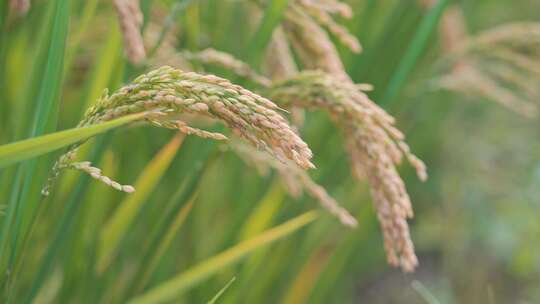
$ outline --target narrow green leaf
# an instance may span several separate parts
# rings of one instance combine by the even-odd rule
[[[31,108],[29,115],[33,114],[33,119],[30,137],[34,137],[45,133],[48,122],[57,125],[54,118],[58,103],[63,75],[64,56],[69,24],[70,1],[57,1],[51,2],[53,21],[47,23],[46,35],[50,31],[50,39],[47,39],[44,49],[43,58],[46,58],[43,74],[39,73],[35,79],[40,81],[34,83],[38,89],[35,108]],[[36,175],[37,160],[31,160],[18,168],[16,172],[6,218],[2,232],[0,243],[0,271],[3,271],[4,259],[9,255],[5,254],[7,246],[7,238],[11,238],[11,249],[13,253],[16,249],[19,235],[24,228],[21,229],[22,216],[21,210],[26,210],[27,205],[33,211],[37,197],[29,195],[30,189]],[[10,272],[13,261],[11,254],[7,264],[7,271]]]
[[[269,191],[257,205],[257,206],[245,223],[240,233],[240,239],[244,240],[254,236],[263,231],[270,226],[274,218],[282,205],[285,196],[285,192],[280,182],[276,180],[272,185]]]
[[[418,280],[414,280],[411,284],[412,288],[424,299],[427,304],[440,304],[440,303],[436,297],[432,294],[426,286],[419,281]]]
[[[393,103],[403,86],[408,76],[413,69],[418,59],[426,47],[429,39],[432,33],[439,23],[439,20],[449,0],[439,0],[435,6],[430,10],[422,20],[411,43],[389,83],[386,91],[381,103],[383,105],[389,105]]]
[[[255,250],[270,244],[275,241],[285,237],[293,232],[315,220],[318,216],[317,211],[310,211],[291,220],[281,225],[266,231],[251,239],[244,241],[233,247],[217,255],[202,262],[197,265],[150,290],[144,294],[131,300],[129,303],[134,304],[159,303],[171,300],[191,287],[212,275],[225,267],[233,264]]]
[[[45,282],[47,278],[53,271],[55,263],[61,256],[61,250],[64,245],[70,238],[77,218],[77,214],[81,207],[83,200],[82,198],[87,188],[90,175],[81,175],[78,180],[65,204],[62,215],[58,221],[58,227],[53,235],[49,246],[38,268],[34,270],[33,281],[31,287],[25,295],[25,300],[21,303],[31,303],[41,287]],[[110,139],[107,135],[96,140],[96,144],[92,147],[92,151],[89,156],[89,159],[94,162],[98,162],[101,157],[107,141]],[[32,230],[37,229],[35,218],[32,222]],[[38,209],[43,210],[45,204],[40,204]]]
[[[224,293],[236,279],[236,277],[233,277],[216,295],[207,303],[209,304],[213,304],[217,303],[217,301]]]
[[[182,12],[191,4],[197,0],[178,0],[173,6],[169,14],[166,18],[163,24],[162,28],[160,32],[157,40],[155,44],[152,48],[149,53],[149,57],[152,57],[159,48],[163,42],[170,29],[174,26],[177,19],[180,13]]]
[[[0,146],[0,168],[25,160],[39,156],[69,145],[80,141],[104,132],[113,128],[121,126],[133,121],[141,118],[144,114],[133,114],[135,115],[126,116],[115,120],[86,127],[79,128],[75,128],[46,135],[28,139],[5,145]]]
[[[192,208],[194,199],[192,199],[180,210],[167,230],[164,235],[156,249],[152,251],[151,255],[148,260],[147,264],[143,265],[141,269],[141,275],[137,277],[141,281],[134,287],[140,287],[144,285],[148,280],[157,267],[162,258],[167,250],[170,246],[175,236],[185,221]]]
[[[253,35],[251,41],[250,46],[246,48],[247,52],[246,57],[251,64],[256,65],[262,57],[267,46],[272,36],[273,31],[280,23],[288,5],[289,0],[270,0],[265,10],[264,16],[258,28]]]
[[[107,267],[115,256],[118,247],[122,239],[128,231],[131,224],[141,209],[143,204],[155,188],[176,154],[183,140],[182,136],[178,135],[173,138],[154,158],[145,168],[135,183],[136,192],[128,196],[120,205],[110,220],[103,228],[101,232],[99,250],[99,255],[97,267],[98,273],[102,273]]]

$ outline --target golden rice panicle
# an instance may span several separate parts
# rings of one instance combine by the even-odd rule
[[[139,0],[113,0],[113,2],[119,21],[124,43],[124,47],[126,55],[129,61],[134,64],[139,64],[145,59],[146,53],[141,33],[141,29],[143,22],[143,15],[139,6]]]
[[[226,139],[224,135],[205,131],[190,127],[178,117],[182,114],[195,114],[215,119],[224,123],[236,134],[248,141],[258,148],[263,149],[283,162],[288,160],[305,169],[315,168],[311,161],[312,153],[308,146],[294,131],[283,117],[276,112],[281,109],[267,99],[217,76],[182,71],[165,66],[138,77],[133,83],[122,88],[110,96],[105,92],[97,103],[88,109],[78,127],[87,126],[135,113],[145,113],[144,120],[161,127],[177,129],[185,133],[220,140]],[[67,167],[73,162],[79,144],[73,146],[58,160],[53,169],[51,183],[60,170]],[[49,184],[45,188],[43,193],[48,194]]]
[[[416,170],[418,177],[424,181],[427,177],[426,169],[423,162],[411,153],[402,133],[394,125],[396,120],[373,102],[360,90],[358,86],[325,73],[316,71],[306,71],[288,80],[278,83],[270,89],[269,97],[285,106],[294,105],[314,109],[321,109],[329,113],[343,133],[347,144],[346,148],[349,154],[353,168],[354,175],[368,181],[377,213],[383,232],[388,259],[391,265],[399,266],[405,271],[412,271],[418,263],[410,237],[407,219],[413,216],[412,205],[404,184],[395,167],[400,164],[405,157]]]
[[[277,161],[268,155],[257,150],[252,147],[240,142],[234,142],[231,146],[234,151],[239,155],[241,159],[250,165],[255,166],[261,175],[266,175],[270,169],[275,169],[291,196],[298,197],[304,192],[317,200],[323,208],[338,219],[344,225],[350,227],[356,227],[358,223],[355,218],[334,199],[327,192],[324,188],[313,181],[307,172],[288,162],[285,163]]]

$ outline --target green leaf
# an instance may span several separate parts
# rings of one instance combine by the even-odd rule
[[[264,16],[258,28],[253,35],[249,47],[245,49],[248,51],[246,55],[249,63],[256,65],[262,57],[267,46],[272,36],[273,31],[280,23],[287,8],[289,0],[270,0],[265,10]]]
[[[25,160],[39,156],[80,141],[139,119],[145,114],[133,114],[135,115],[126,116],[115,120],[86,127],[75,128],[46,135],[20,141],[10,144],[0,146],[0,168]]]
[[[251,239],[244,241],[229,249],[217,255],[202,262],[197,265],[150,290],[144,294],[131,300],[130,304],[160,303],[174,299],[188,289],[222,269],[233,264],[252,252],[286,236],[315,220],[318,216],[317,211],[310,211],[274,228],[266,231]]]
[[[101,239],[99,249],[99,257],[97,265],[98,273],[102,273],[108,266],[116,254],[120,242],[127,233],[131,224],[143,206],[143,204],[158,184],[177,152],[182,142],[184,137],[178,135],[173,138],[154,158],[145,168],[135,183],[136,192],[128,196],[119,206],[113,216],[103,228],[101,232]]]
[[[432,33],[439,23],[439,20],[449,0],[439,0],[435,6],[430,10],[422,20],[411,42],[396,71],[389,82],[387,89],[381,103],[383,105],[388,105],[395,101],[408,76],[413,69],[418,59],[426,47],[429,39]]]
[[[210,300],[207,304],[215,304],[217,301],[224,293],[236,279],[237,278],[234,277]]]

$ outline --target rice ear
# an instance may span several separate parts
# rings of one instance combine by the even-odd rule
[[[189,113],[208,117],[221,121],[235,133],[257,147],[284,161],[289,160],[296,165],[306,169],[315,167],[310,161],[312,153],[308,146],[295,132],[278,112],[280,108],[269,100],[215,75],[203,75],[192,72],[185,72],[165,66],[139,77],[131,84],[120,89],[112,95],[104,94],[96,104],[87,110],[79,126],[86,126],[135,113],[145,113],[144,119],[159,127],[179,129],[186,133],[214,139],[225,139],[224,135],[209,132],[193,128],[174,120],[178,114]],[[43,192],[47,193],[51,183],[63,168],[69,167],[73,163],[77,150],[82,143],[78,143],[70,148],[54,165],[51,177]]]
[[[346,146],[353,168],[353,174],[360,179],[368,179],[377,215],[383,231],[388,260],[391,265],[399,266],[405,271],[413,271],[418,263],[409,231],[407,220],[413,216],[412,205],[404,183],[396,168],[405,157],[415,168],[419,178],[424,181],[427,177],[426,168],[423,162],[411,153],[409,147],[404,141],[404,136],[394,125],[395,119],[374,103],[353,83],[320,71],[305,71],[289,79],[275,84],[269,91],[268,95],[285,107],[294,106],[327,112],[344,135]]]

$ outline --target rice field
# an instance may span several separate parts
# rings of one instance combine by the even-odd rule
[[[8,0],[0,2],[0,303],[526,303],[540,302],[540,224],[540,142],[538,137],[540,93],[540,0],[503,1],[401,0]]]

